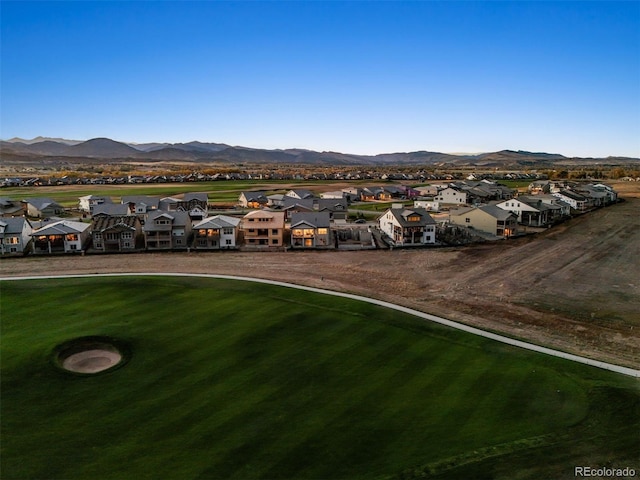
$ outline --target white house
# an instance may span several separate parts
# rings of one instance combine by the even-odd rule
[[[514,213],[518,216],[518,222],[525,225],[540,227],[547,225],[551,222],[551,208],[539,199],[529,199],[527,196],[522,198],[516,198],[497,203],[495,206],[503,210]]]
[[[104,196],[87,195],[79,198],[79,209],[82,211],[93,214],[94,208],[99,205],[106,204],[111,204],[112,202],[111,198]]]
[[[585,211],[588,207],[588,202],[586,197],[577,193],[566,190],[561,190],[563,191],[551,193],[556,197],[569,204],[571,208],[577,211]]]
[[[424,208],[417,208],[409,209],[399,205],[399,208],[389,208],[378,220],[379,228],[384,233],[393,241],[395,245],[420,245],[435,244],[436,238],[436,234],[435,230],[436,222]]]
[[[433,199],[436,201],[447,204],[452,204],[463,205],[467,203],[467,192],[449,187],[447,187],[439,192],[437,196]]]
[[[194,237],[193,246],[196,249],[212,249],[216,250],[223,249],[234,249],[238,246],[236,242],[238,231],[238,227],[241,220],[238,218],[222,215],[205,218],[193,226]]]

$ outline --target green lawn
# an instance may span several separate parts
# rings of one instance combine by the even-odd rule
[[[250,282],[170,277],[126,277],[2,282],[0,286],[1,351],[1,470],[3,479],[252,479],[413,478],[432,472],[469,478],[473,468],[514,479],[514,469],[538,478],[551,467],[572,475],[572,462],[603,458],[612,461],[638,458],[639,395],[637,382],[608,372],[517,349],[362,302]],[[57,370],[50,358],[55,346],[67,340],[86,335],[107,335],[129,343],[133,355],[122,369],[83,378]]]

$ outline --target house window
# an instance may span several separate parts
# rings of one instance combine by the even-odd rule
[[[326,228],[318,228],[318,234],[321,235],[326,235],[328,233],[328,229]]]
[[[122,232],[121,234],[121,238],[124,239],[131,239],[132,237],[132,232]]]
[[[101,240],[102,238],[102,233],[98,232],[94,234],[94,239],[97,240]]]
[[[272,244],[277,245],[279,244],[279,240],[277,239],[272,239]]]
[[[232,240],[230,239],[226,239],[226,245],[232,245]]]
[[[418,222],[420,220],[420,216],[416,215],[412,215],[408,217],[407,220],[411,222]]]
[[[100,242],[95,242],[95,248],[102,248],[102,243]]]
[[[431,241],[431,237],[432,236],[428,235],[427,234],[426,239],[427,242]]]
[[[70,246],[70,250],[77,250],[77,245],[75,244],[71,244]]]
[[[205,247],[203,246],[207,246],[207,240],[205,239],[202,239],[198,240],[198,246]]]
[[[77,241],[78,239],[78,235],[76,234],[67,234],[66,236],[66,240],[69,241]]]
[[[468,223],[470,223],[470,218],[466,217],[468,218],[465,218],[465,222]]]
[[[131,248],[131,246],[130,242],[126,241],[127,242],[123,242],[123,248]]]
[[[233,228],[224,228],[223,230],[223,234],[228,235],[233,235]]]
[[[278,235],[279,231],[278,233],[278,229],[272,229],[272,234],[274,235]]]
[[[19,238],[17,237],[9,237],[5,238],[5,244],[19,244]]]

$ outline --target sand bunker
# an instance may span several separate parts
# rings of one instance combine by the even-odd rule
[[[67,370],[79,373],[96,373],[110,368],[118,364],[122,359],[121,353],[99,349],[91,349],[73,354],[63,360],[62,367]]]
[[[92,336],[73,339],[59,346],[54,350],[55,364],[60,368],[70,372],[82,374],[96,374],[123,365],[127,361],[130,356],[130,349],[125,343],[114,338],[101,336]]]

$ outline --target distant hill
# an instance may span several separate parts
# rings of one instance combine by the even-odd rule
[[[385,153],[374,155],[359,155],[336,152],[320,152],[302,149],[269,150],[194,141],[186,143],[162,143],[128,144],[105,138],[97,138],[82,142],[71,140],[38,137],[31,140],[16,138],[0,142],[0,155],[5,160],[40,161],[53,157],[59,161],[85,159],[95,161],[103,159],[112,163],[132,161],[169,161],[207,163],[289,164],[330,165],[427,165],[513,169],[531,167],[550,167],[563,164],[605,164],[638,163],[640,159],[615,157],[601,158],[570,158],[559,154],[508,150],[488,153],[455,155],[428,151]]]

